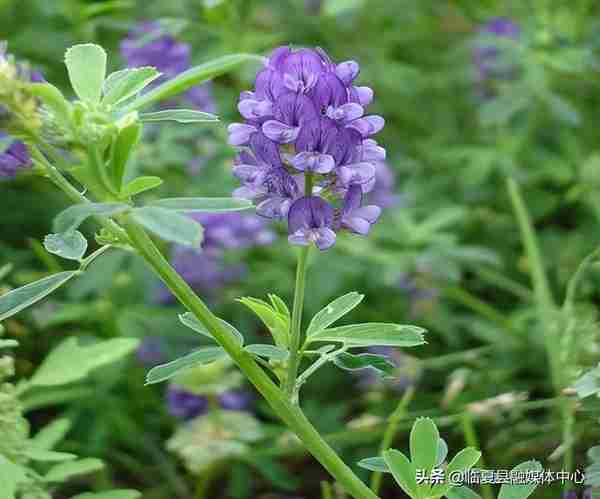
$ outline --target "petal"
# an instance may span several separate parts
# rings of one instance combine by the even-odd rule
[[[278,143],[283,144],[293,142],[296,140],[300,131],[300,127],[293,127],[279,121],[273,120],[269,120],[262,125],[262,131],[268,138]]]
[[[335,67],[335,72],[338,77],[344,84],[348,85],[358,76],[360,69],[359,64],[355,61],[346,61],[339,64]]]
[[[317,230],[315,234],[315,243],[318,248],[322,251],[326,250],[335,244],[336,238],[336,234],[331,228],[325,227]]]
[[[262,101],[250,99],[243,99],[238,104],[238,109],[240,113],[244,118],[249,119],[258,119],[265,116],[270,116],[272,113],[272,103],[266,99]]]
[[[361,162],[348,165],[344,165],[338,168],[338,176],[340,181],[347,186],[351,184],[360,184],[364,193],[366,191],[363,184],[367,184],[375,179],[375,168],[373,164],[368,162]]]
[[[339,107],[348,101],[348,92],[342,81],[334,74],[330,72],[326,72],[321,74],[313,90],[311,91],[310,96],[319,109],[325,109],[329,106]]]
[[[293,233],[288,236],[288,240],[291,244],[298,245],[306,246],[310,244],[309,234],[306,230],[302,229]]]
[[[275,119],[291,126],[295,126],[312,120],[318,117],[314,104],[305,94],[296,94],[292,92],[288,92],[278,98],[275,105],[274,114]]]
[[[363,86],[358,87],[354,87],[355,94],[357,98],[359,103],[364,107],[368,106],[373,100],[374,94],[373,90],[369,87]]]
[[[319,154],[317,157],[316,163],[313,169],[314,172],[321,174],[325,174],[330,172],[334,169],[335,165],[335,161],[332,155],[326,154]]]
[[[368,206],[361,207],[353,211],[352,215],[356,217],[362,218],[366,220],[371,224],[376,223],[381,214],[381,207],[374,205],[366,205]]]
[[[359,217],[353,216],[343,218],[342,222],[342,226],[346,228],[352,232],[357,234],[364,235],[368,234],[371,224],[365,219]]]
[[[348,189],[344,199],[344,205],[342,211],[342,215],[343,217],[348,214],[353,213],[360,207],[362,200],[362,190],[359,184],[352,184]]]
[[[385,160],[386,156],[386,151],[383,147],[379,146],[375,140],[367,139],[363,141],[361,148],[362,161],[368,161],[381,162]]]
[[[251,125],[236,123],[234,123],[228,126],[229,140],[229,144],[235,146],[242,146],[247,144],[249,140],[251,135],[257,131],[257,128]]]
[[[375,115],[371,115],[356,120],[348,124],[347,126],[358,131],[364,138],[368,137],[378,132],[383,128],[385,123],[384,119],[380,116]]]
[[[264,164],[277,167],[282,165],[279,149],[277,144],[265,136],[264,133],[255,133],[250,138],[249,145],[255,156],[258,160]]]

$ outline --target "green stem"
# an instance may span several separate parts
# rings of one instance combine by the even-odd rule
[[[301,331],[302,315],[304,300],[306,275],[307,261],[310,246],[305,246],[300,249],[297,266],[291,328],[289,346],[290,354],[288,364],[288,370],[284,387],[285,392],[292,398],[294,397],[297,376],[300,360]]]
[[[389,423],[385,431],[380,447],[380,455],[391,447],[395,436],[398,430],[398,426],[401,420],[406,415],[406,409],[413,397],[415,392],[414,387],[409,387],[404,394],[395,410],[389,418]],[[383,475],[381,472],[374,472],[371,478],[370,486],[374,493],[378,494],[381,486]]]
[[[270,405],[274,411],[300,439],[309,451],[346,490],[350,494],[356,499],[378,499],[376,495],[362,482],[323,439],[298,407],[290,401],[253,359],[224,328],[218,319],[165,259],[143,228],[127,217],[123,217],[125,229],[133,246],[185,307],[189,309],[233,359],[246,376]]]
[[[462,414],[462,426],[463,432],[467,446],[469,446],[477,449],[480,448],[472,416],[468,411]],[[482,494],[484,499],[494,499],[494,495],[493,490],[490,484],[482,484],[481,488]],[[479,461],[479,466],[481,469],[485,469],[486,465],[482,456]]]

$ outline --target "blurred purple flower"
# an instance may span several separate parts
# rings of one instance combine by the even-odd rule
[[[410,315],[413,319],[419,317],[422,313],[424,304],[430,304],[436,300],[440,293],[439,289],[423,284],[417,276],[407,273],[401,275],[397,284],[399,289],[405,292],[410,305]]]
[[[368,87],[354,86],[360,70],[358,63],[351,60],[335,64],[322,49],[293,49],[283,46],[273,51],[265,66],[256,77],[254,91],[241,92],[238,109],[246,122],[229,125],[230,144],[242,148],[233,173],[244,185],[235,191],[236,196],[252,199],[257,203],[257,213],[268,218],[288,218],[289,239],[292,244],[305,245],[314,243],[323,251],[335,243],[337,230],[346,230],[365,235],[370,224],[377,220],[373,206],[361,212],[362,194],[372,190],[376,182],[376,162],[385,160],[385,151],[370,137],[384,128],[384,120],[381,116],[365,115],[365,109],[373,100],[373,91]],[[313,188],[309,193],[305,188],[307,175],[311,176]],[[346,197],[353,186],[360,191],[361,196]],[[350,217],[350,209],[361,216]]]
[[[123,57],[129,67],[152,66],[162,73],[161,77],[154,81],[152,85],[156,85],[174,77],[191,67],[191,50],[190,45],[179,41],[165,30],[159,21],[145,21],[133,27],[128,34],[126,38],[121,41],[120,50]],[[211,113],[216,112],[216,105],[212,96],[212,88],[209,82],[190,89],[186,95],[187,100],[200,110]]]
[[[368,203],[376,205],[385,208],[391,207],[398,204],[400,200],[399,196],[395,191],[395,175],[391,168],[384,161],[378,161],[374,164],[376,169],[375,174],[376,182],[372,190],[368,193],[367,198]]]
[[[165,361],[164,342],[160,337],[147,336],[143,338],[136,352],[136,356],[139,362],[147,366],[153,366]]]
[[[192,419],[203,414],[207,413],[210,407],[209,398],[204,395],[197,395],[177,385],[172,384],[167,388],[166,398],[168,413],[180,419],[187,420]],[[235,411],[243,411],[248,410],[251,406],[252,396],[248,391],[242,390],[229,390],[217,395],[219,407],[224,410]]]
[[[592,499],[592,489],[591,487],[587,487],[581,491],[581,496],[579,494],[577,490],[570,490],[563,493],[563,499],[577,499],[581,497],[581,499]]]
[[[226,264],[224,257],[224,251],[246,249],[251,247],[271,244],[275,239],[275,235],[266,225],[264,220],[255,215],[232,212],[230,213],[204,214],[193,214],[192,217],[204,226],[204,240],[200,251],[185,246],[175,245],[172,250],[171,257],[171,263],[177,271],[193,289],[215,295],[227,284],[240,280],[246,272],[246,267],[242,264]],[[158,298],[160,302],[170,302],[172,298],[171,292],[162,285]]]
[[[514,77],[516,67],[511,63],[507,64],[502,62],[500,49],[496,46],[492,45],[486,40],[485,44],[480,44],[473,49],[473,61],[477,70],[477,81],[481,84],[496,79],[509,79]],[[511,39],[517,41],[520,37],[521,31],[519,26],[513,21],[508,18],[502,17],[497,17],[492,19],[484,25],[479,28],[480,35]]]
[[[31,166],[32,164],[29,152],[23,142],[13,139],[5,133],[0,130],[0,178],[14,178],[18,172]]]

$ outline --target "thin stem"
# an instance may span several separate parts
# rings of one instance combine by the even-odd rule
[[[343,347],[332,352],[325,354],[319,354],[322,356],[318,359],[299,376],[297,378],[294,388],[293,395],[292,399],[297,401],[299,396],[299,392],[304,383],[308,380],[308,378],[324,365],[333,359],[338,355],[346,351],[348,347]]]
[[[478,448],[480,447],[472,415],[468,412],[464,412],[461,419],[463,433],[468,447]],[[493,490],[490,484],[482,484],[481,488],[482,494],[484,499],[494,499],[494,495]],[[482,456],[479,461],[479,466],[481,469],[485,469],[486,465]]]
[[[217,318],[170,265],[141,226],[126,216],[123,219],[125,229],[134,247],[183,305],[188,308],[227,352],[246,376],[271,406],[275,412],[300,439],[308,450],[355,499],[379,499],[376,495],[362,482],[323,439],[298,407],[290,401],[253,359],[226,330]]]
[[[389,419],[389,423],[385,431],[380,447],[380,454],[389,449],[393,442],[398,429],[398,426],[402,418],[405,416],[407,407],[414,395],[415,391],[414,387],[409,387],[405,392],[394,412],[392,414]],[[382,472],[375,472],[372,474],[370,486],[375,494],[379,494],[383,477]]]
[[[305,246],[300,249],[297,266],[291,328],[289,345],[290,353],[288,364],[288,370],[284,386],[285,392],[291,397],[293,397],[300,360],[301,331],[302,315],[304,300],[307,262],[310,246]]]

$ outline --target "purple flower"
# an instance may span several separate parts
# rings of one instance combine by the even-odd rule
[[[366,114],[366,108],[373,100],[373,91],[368,87],[354,85],[360,71],[359,63],[351,60],[335,64],[322,49],[292,49],[286,46],[275,49],[256,78],[254,91],[241,92],[238,109],[246,121],[229,125],[229,144],[242,148],[234,167],[234,175],[243,183],[234,195],[254,200],[259,214],[268,218],[287,218],[290,243],[305,245],[313,242],[322,250],[332,246],[336,238],[336,231],[345,230],[358,234],[366,234],[379,215],[379,208],[374,206],[361,207],[362,194],[372,190],[376,182],[376,164],[385,159],[385,150],[370,137],[384,128],[383,117]],[[355,186],[351,198],[348,193],[351,186]],[[306,191],[307,185],[312,185],[312,190]]]
[[[165,30],[159,21],[145,21],[132,28],[125,39],[121,41],[120,48],[121,54],[129,67],[152,66],[162,73],[162,76],[153,82],[154,86],[174,77],[190,68],[191,64],[190,54],[191,50],[190,45],[179,41]],[[216,112],[216,105],[213,98],[210,82],[191,88],[186,95],[187,100],[200,110],[211,113]]]
[[[501,63],[501,53],[499,48],[486,42],[486,45],[481,44],[475,47],[473,51],[473,61],[477,70],[477,79],[480,84],[495,79],[509,79],[514,77],[515,71],[514,64]],[[520,37],[521,31],[518,25],[508,18],[502,17],[497,17],[492,19],[484,25],[479,28],[479,34],[488,37],[508,38],[517,41]]]
[[[236,411],[244,411],[250,408],[252,401],[252,396],[247,390],[229,390],[222,393],[218,396],[220,407],[225,410]]]
[[[569,490],[563,493],[563,499],[578,499],[579,496],[578,491],[574,490]],[[592,489],[591,487],[587,487],[582,491],[581,496],[582,499],[592,499]]]
[[[194,394],[176,385],[169,385],[166,395],[166,401],[169,414],[181,419],[188,420],[196,417],[207,412],[209,406],[208,397]]]
[[[169,414],[184,420],[188,420],[207,413],[210,407],[209,397],[202,395],[197,395],[177,385],[172,384],[167,388],[166,399],[167,407]],[[224,410],[233,411],[243,411],[251,409],[252,396],[247,390],[228,390],[217,395],[217,401],[220,408]]]
[[[395,184],[395,178],[394,173],[390,167],[383,161],[377,161],[375,164],[375,185],[368,195],[368,201],[383,208],[389,207],[398,204],[399,200],[399,196],[394,192]]]
[[[31,158],[26,146],[23,142],[13,139],[2,131],[0,131],[0,178],[14,178],[19,171],[32,166]]]
[[[153,366],[165,361],[164,343],[161,338],[149,336],[143,339],[137,349],[136,356],[140,363],[149,366]]]
[[[333,207],[320,197],[313,196],[309,197],[304,197],[294,202],[290,209],[288,217],[289,237],[290,242],[301,245],[307,245],[314,242],[321,251],[330,248],[335,243],[336,235],[333,230],[334,216],[334,211]]]
[[[361,187],[358,185],[352,185],[348,190],[344,201],[344,205],[341,212],[341,218],[340,222],[341,226],[354,233],[364,235],[368,234],[370,228],[377,220],[381,213],[381,208],[375,205],[361,206],[363,196]]]

